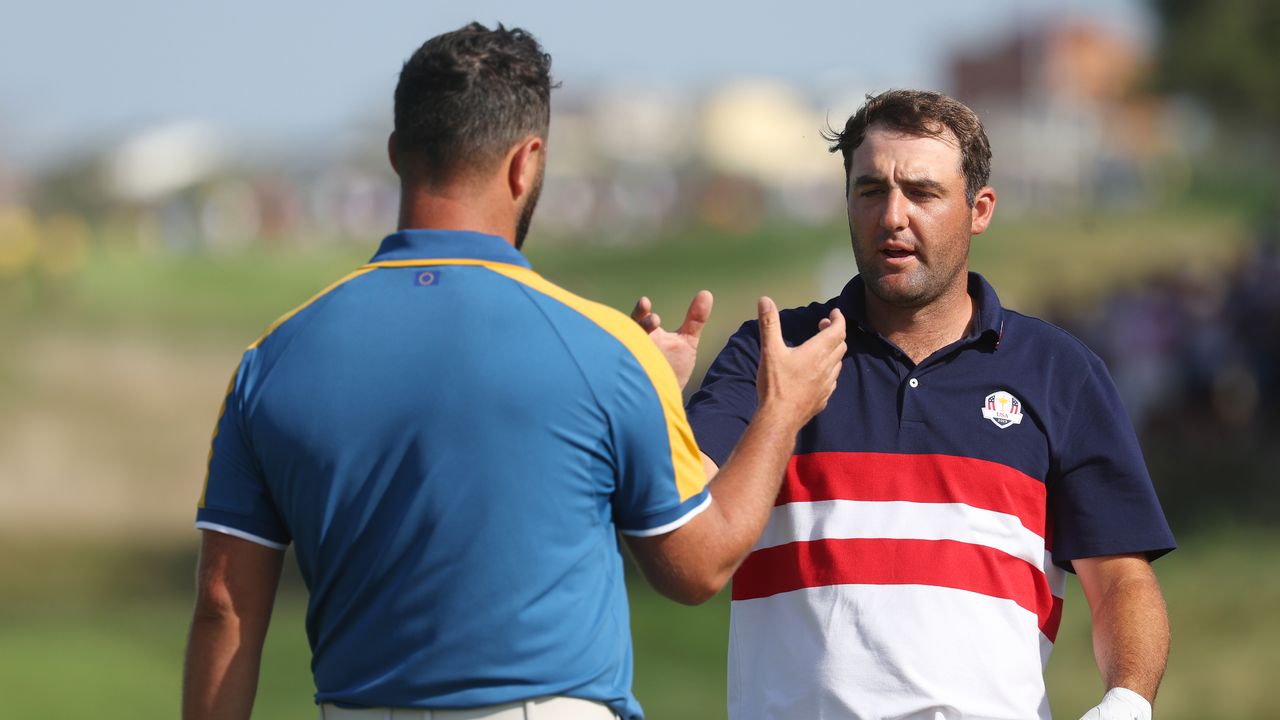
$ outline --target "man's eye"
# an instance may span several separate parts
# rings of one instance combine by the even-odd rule
[[[882,195],[884,194],[884,190],[881,188],[867,188],[859,192],[860,197],[870,197]]]

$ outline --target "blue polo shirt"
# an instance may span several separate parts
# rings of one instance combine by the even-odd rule
[[[623,314],[572,295],[533,273],[524,257],[501,238],[470,232],[409,230],[387,236],[373,260],[279,320],[243,355],[217,423],[196,525],[281,549],[292,542],[310,594],[306,624],[318,701],[353,706],[464,708],[559,694],[601,701],[625,718],[642,717],[631,691],[632,668],[629,618],[616,532],[655,535],[673,530],[707,506],[710,496],[673,373],[647,336]]]

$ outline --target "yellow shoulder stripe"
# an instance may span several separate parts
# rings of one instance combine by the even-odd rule
[[[370,265],[365,265],[331,284],[305,302],[279,318],[272,323],[255,342],[250,345],[248,349],[256,348],[273,332],[290,319],[325,295],[331,292],[347,282],[355,278],[372,271],[374,267]]]
[[[523,269],[521,266],[505,263],[467,258],[439,258],[435,259],[425,259],[395,260],[372,262],[362,266],[362,269],[413,267],[439,265],[456,265],[479,266],[495,269],[499,267]]]
[[[345,283],[374,269],[368,266],[363,266],[331,284],[305,302],[274,321],[247,349],[255,349],[273,332],[283,324],[323,296]],[[214,450],[214,444],[218,435],[220,425],[226,409],[226,405],[234,389],[236,377],[239,371],[239,364],[233,373],[222,402],[214,426],[211,438],[205,477],[197,508],[205,508],[209,476]]]
[[[655,345],[630,318],[610,307],[581,298],[546,280],[534,271],[518,265],[467,258],[423,259],[381,261],[369,263],[333,283],[304,303],[275,321],[248,349],[255,349],[276,329],[310,305],[350,280],[379,268],[415,267],[438,265],[459,265],[480,266],[507,277],[564,304],[577,311],[599,326],[624,345],[637,360],[654,386],[665,418],[677,492],[682,502],[700,492],[708,484],[698,448],[684,411],[682,398],[672,369]],[[227,402],[226,397],[214,430],[214,440]],[[226,396],[232,392],[235,378],[234,374]],[[204,494],[202,490],[200,506],[204,505]],[[213,452],[211,440],[210,460]]]
[[[700,453],[683,408],[683,402],[673,370],[649,337],[627,316],[610,307],[581,298],[551,283],[533,271],[519,266],[492,264],[489,268],[554,299],[577,311],[595,323],[623,344],[639,362],[657,392],[665,418],[677,491],[682,502],[700,492],[708,483],[701,461]]]
[[[364,268],[393,267],[414,267],[436,265],[462,265],[481,266],[507,277],[566,305],[580,313],[599,326],[624,345],[638,361],[652,383],[660,401],[666,424],[677,492],[682,502],[700,492],[708,484],[698,448],[683,408],[683,401],[672,369],[655,345],[630,318],[610,307],[581,298],[548,281],[534,271],[519,265],[466,258],[439,258],[372,262]]]
[[[234,388],[236,379],[239,372],[239,364],[232,374],[217,415],[212,433],[206,467],[206,474],[197,508],[202,510],[205,506],[209,479],[214,450],[214,443],[218,434],[221,422],[225,413],[227,403]]]
[[[370,262],[329,285],[311,298],[273,322],[254,343],[250,345],[249,350],[258,347],[266,337],[310,305],[347,282],[378,268],[407,267],[430,265],[482,265],[486,266],[497,264],[468,258],[457,259],[405,260]]]

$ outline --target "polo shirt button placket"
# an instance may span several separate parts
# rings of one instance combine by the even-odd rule
[[[927,412],[925,405],[926,396],[920,393],[921,382],[916,375],[921,371],[921,367],[913,367],[908,374],[904,384],[900,386],[901,410],[900,425],[904,431],[910,432],[909,428],[921,429],[925,427]]]

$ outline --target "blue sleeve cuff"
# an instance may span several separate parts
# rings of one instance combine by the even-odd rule
[[[619,522],[619,532],[625,535],[639,537],[649,537],[669,533],[679,528],[710,507],[712,499],[709,490],[705,488],[703,490],[672,509],[645,516],[641,521],[624,525]]]

